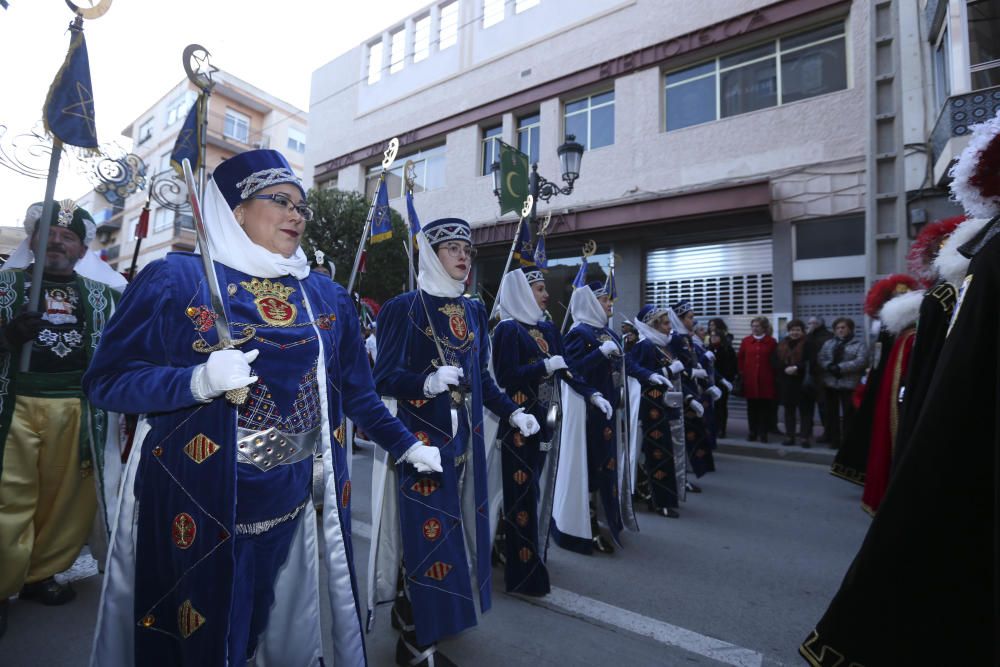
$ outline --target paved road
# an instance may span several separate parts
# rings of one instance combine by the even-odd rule
[[[719,471],[699,481],[706,493],[690,497],[677,521],[640,513],[640,534],[626,534],[626,548],[610,556],[582,556],[553,547],[550,552],[550,568],[554,594],[542,600],[520,598],[502,593],[502,573],[495,569],[494,608],[476,628],[442,645],[458,664],[486,667],[505,665],[748,665],[802,665],[796,649],[827,605],[862,538],[869,521],[859,508],[859,489],[828,475],[824,467],[811,464],[719,455]],[[100,576],[77,580],[78,600],[62,608],[45,608],[29,603],[13,603],[9,633],[0,642],[0,665],[6,667],[83,666],[93,630]],[[395,640],[385,609],[368,641],[371,665],[393,665]],[[370,466],[367,456],[355,456],[355,521],[370,523],[368,485]],[[369,548],[368,539],[355,538],[362,587]]]

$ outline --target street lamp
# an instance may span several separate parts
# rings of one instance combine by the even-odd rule
[[[566,141],[557,148],[563,180],[567,185],[562,187],[539,174],[537,162],[533,164],[529,178],[529,193],[533,198],[534,203],[530,215],[530,221],[535,222],[535,209],[539,200],[548,201],[557,194],[566,195],[570,194],[579,175],[584,147],[579,143],[575,141],[575,135],[566,135]],[[499,161],[494,161],[491,166],[493,175],[494,193],[500,201],[503,184],[500,165]]]

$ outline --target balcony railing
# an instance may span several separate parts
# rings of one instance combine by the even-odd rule
[[[1000,85],[950,97],[944,105],[930,137],[930,144],[933,161],[937,161],[947,143],[951,138],[964,136],[970,132],[970,126],[983,122],[995,116],[1000,106]]]

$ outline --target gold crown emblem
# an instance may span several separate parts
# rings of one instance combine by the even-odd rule
[[[261,280],[254,277],[251,281],[241,281],[240,284],[243,288],[252,293],[258,300],[267,297],[274,297],[286,302],[291,294],[296,289],[284,285],[279,282],[273,282],[268,279]]]

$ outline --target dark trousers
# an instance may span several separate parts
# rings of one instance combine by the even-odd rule
[[[747,414],[749,429],[749,433],[751,437],[761,436],[762,437],[766,436],[770,428],[774,406],[774,401],[770,399],[752,399],[748,398],[746,401],[747,405]]]
[[[715,410],[716,429],[717,437],[727,437],[728,413],[728,406],[729,392],[724,390],[721,398],[715,402],[714,406]]]
[[[855,412],[852,400],[854,390],[848,389],[833,389],[828,387],[825,391],[826,405],[826,433],[830,439],[831,446],[838,447],[843,444],[843,438],[848,429],[851,420]]]
[[[805,440],[811,439],[812,435],[814,402],[803,400],[796,404],[785,404],[784,409],[785,432],[788,439],[795,439],[797,432],[797,420],[801,425],[801,432],[800,437]]]
[[[802,392],[799,404],[798,413],[801,419],[801,437],[805,439],[811,439],[812,437],[817,400],[815,390],[807,389]]]

